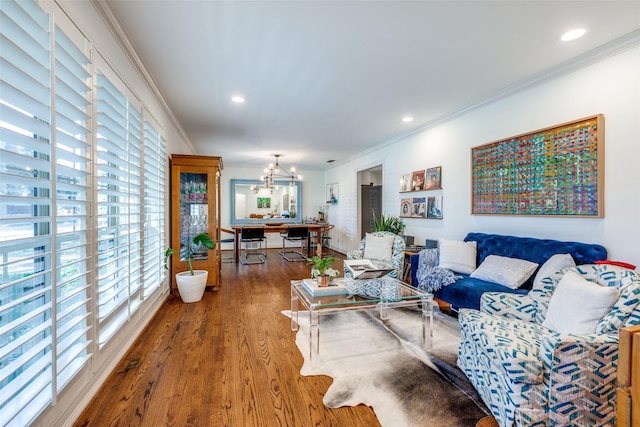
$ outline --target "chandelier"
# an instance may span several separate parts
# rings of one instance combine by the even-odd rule
[[[278,154],[274,154],[275,160],[276,158],[275,164],[271,163],[264,171],[265,175],[261,176],[261,179],[264,183],[264,188],[272,188],[275,180],[280,179],[285,179],[290,181],[290,186],[294,188],[296,181],[302,180],[302,175],[296,175],[296,169],[293,167],[288,171],[282,168],[279,164],[279,157],[282,156]]]

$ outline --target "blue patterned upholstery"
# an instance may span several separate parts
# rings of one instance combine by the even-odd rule
[[[388,274],[388,276],[401,280],[403,277],[405,242],[403,238],[393,233],[386,231],[379,231],[381,232],[368,233],[378,237],[387,236],[393,236],[394,240],[392,248],[392,252],[391,263],[386,263],[381,261],[373,260],[372,261],[378,268],[392,268],[395,270]],[[366,245],[366,237],[361,240],[360,245],[358,250],[347,251],[347,259],[363,259]],[[345,277],[351,277],[351,274],[346,267],[343,267]]]
[[[589,264],[571,268],[588,280],[596,282],[603,286],[617,286],[621,296],[608,314],[600,321],[595,334],[559,334],[542,326],[553,291],[567,269],[543,280],[544,288],[526,295],[487,293],[482,296],[481,311],[466,309],[460,310],[461,340],[458,355],[458,364],[468,377],[502,427],[521,426],[615,426],[615,386],[618,352],[618,334],[620,327],[640,324],[640,273],[619,267]]]

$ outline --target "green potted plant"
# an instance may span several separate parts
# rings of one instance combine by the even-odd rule
[[[322,258],[316,255],[311,258],[307,258],[307,265],[311,265],[311,279],[316,278],[318,285],[322,287],[329,286],[331,279],[338,276],[339,272],[331,267],[333,263],[338,259],[333,257],[328,257]]]
[[[180,272],[176,274],[176,280],[179,292],[183,302],[189,303],[199,301],[202,297],[205,290],[208,277],[208,271],[204,270],[193,270],[192,260],[195,253],[202,245],[211,250],[215,248],[215,244],[207,233],[200,233],[192,238],[186,246],[185,259],[188,263],[189,271]],[[177,251],[172,248],[167,248],[165,252],[164,266],[168,271],[168,259]]]
[[[386,216],[382,213],[380,221],[379,223],[373,211],[373,215],[374,225],[375,231],[388,231],[401,236],[406,225],[402,222],[400,218],[392,216]]]

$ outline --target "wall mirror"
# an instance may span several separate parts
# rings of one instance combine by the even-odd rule
[[[289,181],[275,181],[272,188],[265,188],[263,182],[259,180],[231,179],[230,184],[231,225],[246,224],[279,223],[301,223],[302,215],[302,182],[297,182],[292,188]]]

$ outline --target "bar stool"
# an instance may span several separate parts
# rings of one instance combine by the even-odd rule
[[[249,228],[241,228],[240,243],[244,246],[240,258],[240,263],[245,265],[250,264],[260,264],[265,262],[266,253],[262,251],[262,243],[265,239],[264,227],[251,227]],[[258,260],[251,261],[249,260],[249,256],[258,256]]]
[[[290,261],[306,261],[306,256],[304,253],[304,243],[309,237],[309,231],[307,226],[291,226],[287,228],[286,233],[281,233],[281,237],[283,238],[283,245],[280,253],[285,260]],[[294,242],[300,242],[300,249],[298,250],[286,249],[285,245],[287,241]],[[294,257],[288,257],[287,254],[297,255]]]

